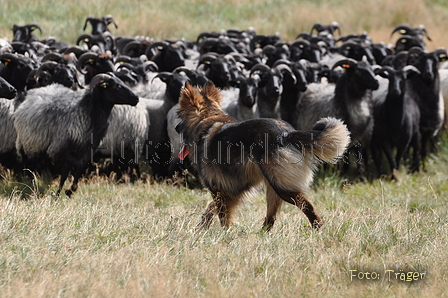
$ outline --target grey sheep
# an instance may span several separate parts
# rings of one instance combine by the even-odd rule
[[[61,176],[57,194],[59,194],[70,171],[74,177],[72,185],[66,193],[69,197],[77,188],[77,184],[86,163],[90,160],[92,151],[96,149],[105,135],[108,127],[108,119],[114,104],[124,104],[137,105],[138,97],[120,80],[114,76],[107,74],[99,74],[92,79],[88,89],[81,92],[72,91],[64,87],[62,88],[58,85],[51,85],[46,87],[30,90],[25,100],[15,112],[14,125],[17,133],[16,150],[23,159],[32,158],[42,154],[47,155],[53,163],[59,168]]]
[[[352,59],[346,59],[340,61],[333,66],[333,69],[340,66],[344,68],[345,72],[338,80],[336,84],[309,84],[307,90],[300,95],[294,117],[295,121],[295,128],[298,130],[308,130],[312,128],[313,124],[322,117],[335,117],[344,121],[351,134],[351,147],[358,147],[358,152],[354,153],[356,160],[360,177],[364,179],[365,165],[362,159],[366,157],[374,126],[372,91],[378,89],[379,85],[371,66],[367,61],[356,61]]]

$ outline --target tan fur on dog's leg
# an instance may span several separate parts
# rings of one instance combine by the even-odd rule
[[[303,192],[289,192],[283,191],[285,192],[279,192],[280,197],[287,202],[292,204],[296,206],[302,210],[309,220],[313,227],[317,230],[322,226],[322,221],[319,215],[315,211],[314,207],[310,201],[308,200]]]
[[[228,228],[231,226],[232,222],[232,215],[234,208],[237,204],[238,200],[231,197],[225,194],[221,193],[217,193],[216,200],[216,204],[218,216],[220,220],[221,226],[224,227]]]
[[[208,229],[213,221],[214,217],[216,213],[216,202],[217,201],[213,200],[208,205],[205,212],[203,214],[201,218],[201,222],[197,225],[197,228],[201,228]]]
[[[263,224],[263,230],[268,231],[270,231],[276,219],[276,215],[282,204],[282,200],[275,191],[270,185],[269,183],[266,183],[266,188],[267,188],[266,192],[267,208],[267,212],[265,220]]]
[[[234,208],[237,204],[238,200],[232,198],[220,192],[212,192],[213,200],[214,201],[210,202],[202,216],[201,222],[198,224],[198,228],[202,227],[208,229],[212,222],[215,215],[218,214],[220,221],[221,226],[229,228],[231,224],[232,213]]]
[[[296,203],[294,204],[298,207],[303,211],[308,218],[313,227],[318,231],[322,224],[322,221],[320,217],[315,211],[314,207],[311,202],[309,202],[304,193],[298,192],[293,198]]]

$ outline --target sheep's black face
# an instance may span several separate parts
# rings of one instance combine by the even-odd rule
[[[139,99],[123,81],[116,77],[109,78],[111,79],[100,82],[96,87],[103,98],[113,104],[126,104],[134,106],[138,103]]]
[[[0,97],[2,98],[11,99],[15,98],[17,92],[16,89],[5,80],[2,78],[0,78]]]
[[[368,62],[360,61],[354,71],[358,81],[363,88],[373,90],[377,90],[379,87],[379,83],[377,79],[376,79],[372,69],[369,63]]]

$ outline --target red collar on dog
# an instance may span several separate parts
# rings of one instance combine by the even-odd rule
[[[182,160],[184,160],[186,157],[190,152],[190,151],[187,145],[185,144],[183,144],[181,150],[180,148],[180,152],[178,154],[178,158]]]

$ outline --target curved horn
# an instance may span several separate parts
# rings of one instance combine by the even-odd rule
[[[121,62],[121,64],[120,62],[116,68],[117,71],[121,69],[122,68],[126,68],[130,70],[133,70],[134,69],[134,65],[130,64],[132,63],[125,62]]]
[[[59,53],[55,52],[51,52],[47,54],[42,58],[41,62],[52,61],[54,61],[60,63],[66,64],[67,62],[67,60]]]
[[[225,60],[229,63],[233,65],[236,65],[237,63],[237,62],[233,55],[228,54],[227,53],[224,57]]]
[[[374,70],[374,74],[377,75],[379,75],[386,78],[390,78],[388,77],[395,71],[394,68],[388,65],[386,65]]]
[[[414,72],[418,74],[422,74],[421,73],[414,65],[405,65],[407,66],[403,67],[402,71],[407,75],[411,72]]]
[[[200,43],[202,39],[203,40],[213,37],[219,37],[219,33],[213,32],[203,32],[199,34],[196,40],[197,43]]]
[[[359,47],[361,45],[352,40],[348,40],[344,42],[343,43],[340,47],[340,49],[344,49],[355,46],[355,47]]]
[[[262,50],[263,54],[269,54],[267,55],[274,53],[275,53],[276,49],[277,48],[273,45],[267,44],[269,45],[264,46]]]
[[[6,62],[17,61],[19,59],[17,55],[10,53],[5,53],[0,55],[0,59],[3,63]]]
[[[250,43],[250,47],[251,51],[254,51],[256,48],[257,43],[261,41],[266,39],[267,38],[266,35],[260,34],[259,35],[255,35],[251,40]]]
[[[150,45],[150,49],[155,49],[153,48],[160,47],[165,48],[169,46],[170,45],[166,42],[160,41],[159,42],[155,42]]]
[[[420,54],[420,53],[424,52],[422,48],[420,47],[415,46],[413,47],[408,50],[408,55]]]
[[[333,65],[332,70],[340,66],[344,68],[345,69],[349,68],[357,64],[356,60],[349,58],[348,59],[344,59],[337,62]]]
[[[33,30],[38,29],[42,35],[42,30],[39,24],[35,23],[30,23],[26,25],[30,30],[31,31],[35,31]]]
[[[113,23],[116,29],[118,29],[118,27],[114,20],[112,15],[110,14],[107,15],[102,18],[107,22],[107,26],[108,25],[111,23]]]
[[[338,23],[334,21],[334,23],[333,21],[330,25],[332,28],[332,32],[331,32],[332,34],[337,30],[340,36],[341,34],[341,32],[339,23]]]
[[[77,58],[79,59],[79,57],[86,53],[86,50],[78,46],[73,46],[66,48],[63,52],[63,54],[69,54],[74,53]]]
[[[299,39],[301,40],[297,40],[293,42],[290,46],[290,48],[295,47],[299,47],[301,48],[306,47],[310,47],[311,45],[311,44],[308,40],[304,39]]]
[[[302,32],[298,34],[295,38],[295,39],[299,39],[300,38],[308,40],[310,37],[311,39],[311,34],[307,32]]]
[[[318,23],[315,23],[311,29],[310,32],[311,35],[314,29],[315,30],[318,32],[320,32],[322,29],[322,24]]]
[[[178,73],[185,72],[187,75],[192,73],[191,69],[188,68],[184,66],[180,66],[176,68],[171,72],[176,73]]]
[[[159,69],[157,64],[155,62],[151,61],[147,61],[145,62],[140,66],[146,71],[158,72]]]
[[[160,78],[163,82],[166,82],[166,79],[172,75],[172,73],[168,72],[160,72],[162,73],[158,73],[155,77],[152,78],[151,83],[151,85],[156,78]]]
[[[264,64],[257,64],[255,65],[251,68],[249,76],[252,76],[253,73],[258,71],[263,72],[268,72],[270,71],[270,67]]]
[[[291,61],[284,59],[279,59],[277,60],[276,60],[272,66],[272,68],[274,68],[282,64],[286,65],[290,67],[291,65]]]
[[[112,75],[107,73],[102,73],[94,76],[90,82],[89,86],[90,86],[91,89],[95,88],[98,84],[102,83],[111,79],[112,77]]]
[[[124,55],[128,55],[129,52],[133,50],[138,49],[141,45],[141,43],[135,40],[128,42],[123,49],[123,51],[122,51]]]
[[[205,63],[210,63],[214,61],[218,58],[219,55],[216,53],[211,52],[204,54],[199,57],[198,66]]]
[[[275,67],[276,68],[272,67],[281,73],[287,72],[293,79],[295,84],[297,83],[297,79],[293,72],[289,66],[285,64],[280,64]]]
[[[409,31],[413,31],[413,30],[410,26],[402,24],[403,25],[399,25],[394,28],[390,36],[390,39],[394,33],[400,31],[400,34],[405,35],[409,33]]]
[[[84,67],[86,62],[89,61],[93,60],[96,61],[99,59],[98,54],[97,54],[93,52],[88,52],[84,54],[79,57],[76,67],[78,70],[78,71],[82,72],[82,70]]]
[[[39,78],[43,72],[50,71],[54,70],[54,69],[58,64],[57,62],[53,61],[48,61],[44,63],[38,68],[38,69],[36,73],[36,77]]]
[[[84,28],[83,26],[83,31],[85,31],[87,27],[87,24],[96,18],[92,17],[87,17],[85,21]]]
[[[447,60],[448,56],[447,50],[444,48],[437,48],[433,53],[438,57],[441,62],[443,62]]]
[[[119,56],[115,59],[115,63],[131,63],[131,59],[132,60],[130,56],[126,55],[121,55]]]
[[[83,34],[79,36],[76,41],[76,45],[80,46],[79,45],[82,40],[83,41],[87,43],[92,39],[92,35],[90,34]]]
[[[418,26],[418,29],[422,32],[423,36],[426,36],[429,41],[433,41],[432,40],[427,31],[425,26],[421,24],[421,25]]]

